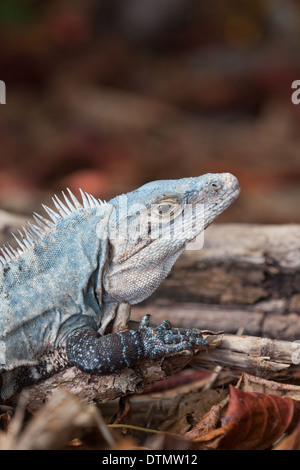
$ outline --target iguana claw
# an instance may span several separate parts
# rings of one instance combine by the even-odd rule
[[[171,324],[168,320],[164,320],[160,325],[154,328],[150,327],[150,315],[145,315],[140,324],[139,330],[142,340],[145,356],[154,359],[160,357],[170,356],[171,355],[186,350],[192,350],[195,348],[207,348],[209,344],[203,337],[200,331],[196,329],[192,329],[172,328]]]

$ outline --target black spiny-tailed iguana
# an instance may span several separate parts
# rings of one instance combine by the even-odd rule
[[[6,399],[26,386],[33,384],[69,366],[76,366],[86,372],[96,374],[107,374],[138,363],[141,359],[165,357],[205,343],[200,333],[196,330],[173,329],[167,320],[155,328],[150,328],[148,316],[144,317],[137,331],[130,330],[105,335],[106,326],[111,322],[120,303],[136,304],[149,297],[166,276],[188,242],[194,239],[221,213],[236,199],[239,193],[239,185],[237,179],[229,173],[217,174],[208,174],[198,177],[151,182],[128,194],[116,197],[106,204],[81,191],[82,202],[78,201],[70,191],[67,198],[63,192],[64,202],[54,197],[57,213],[44,205],[51,221],[35,214],[36,225],[30,223],[16,240],[18,248],[6,245],[0,252],[0,397]]]

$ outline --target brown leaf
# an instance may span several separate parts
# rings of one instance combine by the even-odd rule
[[[279,397],[272,395],[254,392],[245,392],[235,387],[231,387],[230,392],[230,401],[225,415],[222,421],[222,426],[212,430],[201,436],[201,426],[203,426],[204,417],[197,426],[199,434],[194,440],[199,449],[250,450],[260,450],[268,448],[278,439],[282,436],[284,432],[288,432],[292,430],[300,416],[300,403],[288,397]],[[194,434],[191,432],[190,437]]]
[[[299,417],[300,413],[300,403],[288,397],[281,397],[255,392],[245,392],[236,388],[232,387],[230,391],[230,402],[225,416],[222,423],[222,427],[226,430],[224,437],[220,443],[220,448],[225,449],[263,449],[267,448],[281,436],[293,423],[295,417]]]
[[[227,396],[223,401],[213,406],[191,430],[187,432],[182,436],[183,438],[196,440],[200,437],[215,429],[216,429],[217,425],[220,420],[222,410],[226,406],[228,402]]]
[[[196,425],[209,411],[213,406],[218,404],[228,395],[228,391],[206,390],[202,390],[197,392],[193,392],[177,396],[173,401],[168,410],[168,416],[158,428],[162,431],[168,431],[179,435],[183,435],[190,430],[192,426]],[[199,437],[199,431],[195,433]]]

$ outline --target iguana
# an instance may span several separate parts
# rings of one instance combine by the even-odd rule
[[[106,334],[108,326],[113,319],[120,303],[136,304],[150,296],[166,276],[188,242],[192,240],[237,198],[239,191],[238,180],[228,172],[181,179],[150,182],[127,194],[115,197],[108,202],[103,202],[81,191],[81,203],[68,189],[68,197],[63,191],[61,200],[56,195],[53,199],[57,212],[44,205],[49,218],[34,214],[36,224],[30,223],[15,237],[18,247],[14,249],[10,244],[1,248],[0,255],[0,398],[5,400],[25,387],[38,382],[67,367],[76,366],[83,371],[93,374],[108,374],[133,366],[143,359],[166,357],[183,350],[189,350],[206,343],[198,330],[173,329],[167,319],[154,329],[149,326],[149,315],[143,318],[138,329]]]

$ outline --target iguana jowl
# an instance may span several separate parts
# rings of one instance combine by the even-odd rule
[[[120,303],[136,304],[147,298],[161,283],[188,242],[192,240],[237,198],[239,191],[238,179],[228,173],[208,174],[198,177],[151,182],[126,195],[116,197],[106,204],[81,191],[82,202],[78,201],[70,191],[67,198],[63,192],[64,202],[54,197],[57,213],[44,205],[51,221],[35,214],[36,225],[30,224],[16,240],[18,244],[17,250],[8,245],[0,250],[0,356],[1,398],[6,399],[26,386],[33,384],[69,366],[76,366],[87,373],[100,374],[111,373],[138,363],[141,359],[165,357],[186,349],[201,345],[204,341],[197,330],[173,329],[167,320],[156,328],[150,328],[148,317],[144,317],[137,331],[129,330],[118,333],[105,334],[106,327],[113,318]]]

